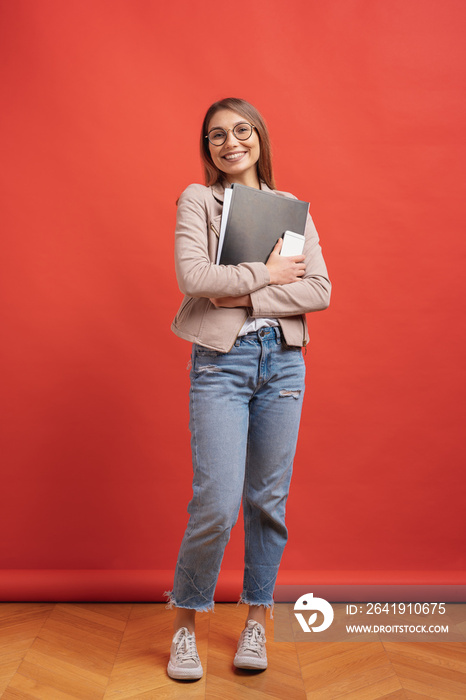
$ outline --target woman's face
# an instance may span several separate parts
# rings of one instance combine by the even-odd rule
[[[224,128],[227,132],[227,139],[222,145],[218,146],[209,143],[210,152],[213,162],[219,170],[225,173],[227,179],[230,183],[237,182],[257,187],[259,183],[257,172],[257,164],[260,154],[260,143],[256,129],[252,130],[251,136],[246,140],[240,140],[235,137],[232,130],[238,123],[250,123],[248,119],[235,112],[228,109],[221,109],[214,114],[208,126],[208,132],[215,127]]]

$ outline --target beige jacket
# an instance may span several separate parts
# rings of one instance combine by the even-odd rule
[[[309,339],[304,313],[326,309],[329,303],[331,286],[319,243],[319,238],[311,217],[307,220],[304,251],[306,268],[304,277],[298,281],[284,285],[271,285],[268,269],[264,263],[258,262],[235,265],[215,265],[223,203],[224,189],[220,184],[209,187],[199,184],[192,184],[185,189],[178,201],[177,218],[175,237],[175,268],[179,288],[185,296],[171,327],[175,334],[187,340],[221,352],[227,352],[232,348],[238,333],[249,314],[257,318],[265,317],[278,319],[287,344],[293,346],[305,346]],[[216,308],[208,299],[225,296],[239,296],[250,294],[252,307]],[[272,190],[278,196],[294,197],[290,194]],[[261,183],[262,189],[269,190],[265,183]]]

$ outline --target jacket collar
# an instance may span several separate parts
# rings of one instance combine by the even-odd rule
[[[224,202],[225,180],[224,182],[212,184],[211,188],[214,198],[218,201],[222,203]],[[264,181],[261,181],[261,190],[268,191],[273,191],[267,185]]]

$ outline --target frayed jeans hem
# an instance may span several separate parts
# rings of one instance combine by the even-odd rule
[[[197,612],[214,612],[215,603],[213,602],[208,605],[199,607],[197,606],[183,605],[179,605],[176,601],[172,591],[165,591],[163,596],[168,598],[166,609],[180,608],[185,609],[193,610]]]
[[[274,601],[267,603],[259,602],[255,601],[251,601],[245,596],[241,595],[238,601],[237,605],[243,604],[251,606],[265,607],[263,608],[269,609],[269,614],[271,620],[273,617]]]

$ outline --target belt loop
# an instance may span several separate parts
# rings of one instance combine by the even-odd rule
[[[276,342],[277,344],[281,344],[281,330],[280,326],[274,328],[276,337]]]

